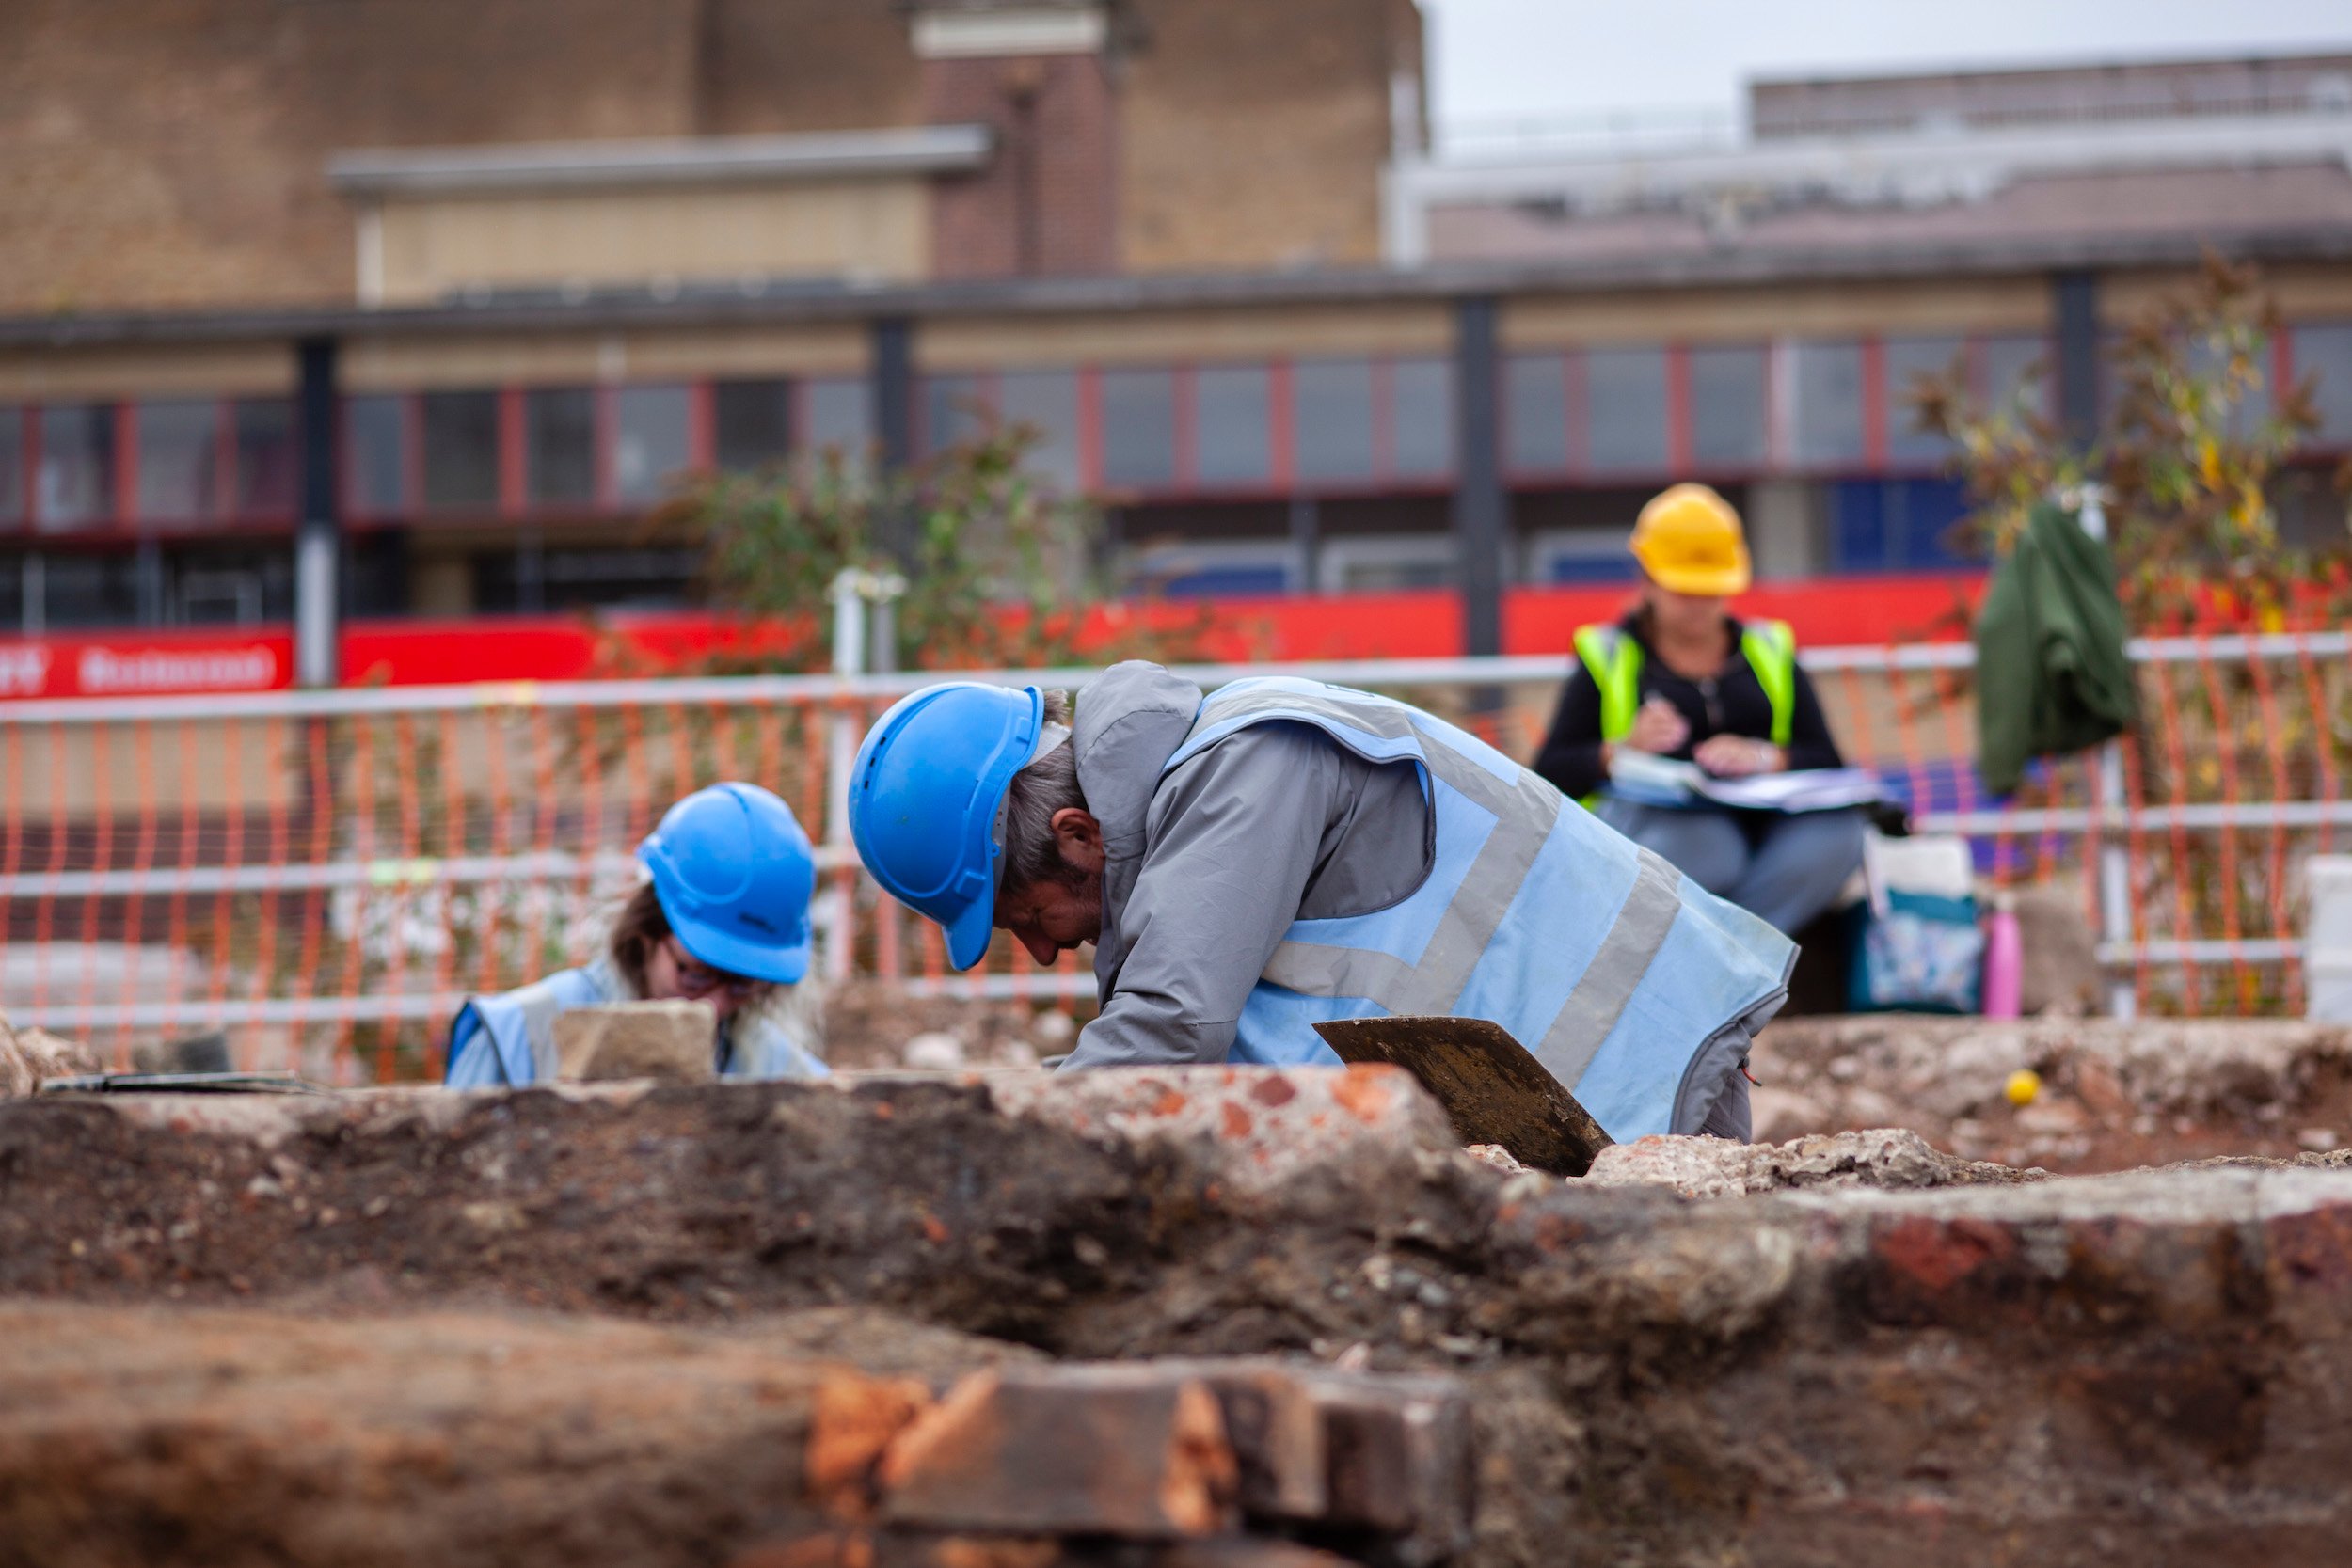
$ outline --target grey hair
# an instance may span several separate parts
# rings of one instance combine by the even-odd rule
[[[1060,854],[1052,818],[1065,808],[1086,809],[1086,801],[1077,781],[1073,746],[1065,740],[1018,771],[1009,784],[1004,835],[1004,888],[1022,888],[1053,881],[1073,886],[1083,885],[1086,874],[1070,866]],[[1044,692],[1043,723],[1070,726],[1073,706],[1067,692]]]

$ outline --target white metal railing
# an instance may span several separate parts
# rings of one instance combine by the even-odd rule
[[[337,747],[327,771],[348,765],[354,727],[437,715],[494,748],[515,716],[571,712],[612,727],[627,710],[694,720],[790,716],[801,747],[821,751],[803,816],[821,832],[819,919],[829,975],[882,973],[912,994],[1037,999],[1091,994],[1092,978],[1073,967],[1033,972],[1016,956],[985,974],[949,977],[920,961],[921,927],[873,912],[873,891],[859,880],[840,808],[850,753],[881,705],[940,676],[913,673],[538,683],[142,699],[73,699],[0,704],[0,748],[62,744],[79,735],[282,721],[273,733],[295,748]],[[397,939],[367,936],[370,921],[439,917],[458,894],[490,907],[492,938],[516,942],[551,930],[637,875],[623,825],[667,802],[638,790],[627,811],[593,814],[579,843],[544,843],[562,815],[545,800],[497,808],[540,814],[488,847],[477,821],[452,835],[466,845],[437,856],[380,825],[351,833],[349,786],[326,803],[323,839],[296,830],[290,852],[267,861],[195,850],[114,864],[90,847],[89,803],[40,824],[7,791],[22,786],[14,762],[0,777],[10,836],[38,825],[53,832],[46,856],[10,850],[0,896],[18,909],[39,908],[54,941],[78,942],[105,900],[135,909],[173,900],[201,906],[215,923],[269,919],[237,912],[239,899],[327,900],[334,929],[311,947]],[[2164,901],[2134,885],[2125,843],[2233,842],[2236,834],[2316,834],[2352,827],[2352,801],[2337,796],[2214,800],[2126,797],[2119,774],[2097,769],[2084,801],[1923,808],[1917,827],[2007,846],[2020,858],[2033,840],[2065,840],[2062,871],[2090,881],[2089,901],[2101,911],[2099,958],[2114,972],[2294,963],[2300,947],[2285,930],[2153,930],[2142,917]],[[79,1031],[427,1024],[454,1010],[473,965],[422,955],[349,958],[349,946],[294,986],[244,971],[170,997],[121,994],[87,977],[4,999],[16,1022]],[[1204,687],[1272,671],[1354,686],[1423,692],[1515,691],[1525,709],[1567,673],[1563,656],[1185,666],[1180,672]],[[1974,664],[1967,643],[1809,648],[1803,657],[1827,699],[1862,680],[1884,705],[1928,701]],[[2144,668],[2235,666],[2257,660],[2333,672],[2352,661],[2352,631],[2137,639],[2130,652]],[[1099,673],[1089,668],[969,673],[968,678],[1075,689]],[[1952,725],[1935,765],[1965,764],[1965,736]],[[150,804],[145,818],[199,816],[194,803]],[[252,768],[307,775],[308,764],[265,757]],[[339,994],[338,967],[363,974],[362,992]],[[216,950],[234,956],[250,943],[215,935]],[[1900,779],[1904,761],[1880,753],[1883,771]],[[524,913],[516,889],[547,895]],[[464,788],[451,785],[450,799],[479,810]],[[675,771],[675,793],[696,782]],[[118,849],[135,833],[112,828]]]

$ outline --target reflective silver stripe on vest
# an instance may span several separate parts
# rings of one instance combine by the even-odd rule
[[[1368,998],[1393,1014],[1451,1013],[1555,827],[1564,800],[1553,787],[1522,768],[1509,784],[1438,737],[1420,733],[1408,709],[1373,698],[1354,703],[1317,693],[1274,689],[1245,691],[1205,703],[1195,733],[1233,718],[1266,711],[1307,711],[1383,738],[1416,737],[1432,774],[1496,816],[1495,826],[1443,912],[1417,964],[1375,950],[1292,941],[1279,943],[1262,976],[1265,981],[1308,995]],[[1600,947],[1533,1052],[1565,1084],[1576,1083],[1616,1024],[1680,913],[1680,873],[1655,853],[1639,848],[1638,875]]]
[[[1533,1053],[1563,1084],[1575,1085],[1613,1030],[1665,941],[1681,910],[1679,871],[1648,848],[1640,848],[1637,877],[1598,950]]]

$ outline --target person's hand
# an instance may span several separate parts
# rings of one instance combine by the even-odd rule
[[[1782,749],[1769,741],[1726,734],[1711,736],[1694,749],[1693,759],[1704,770],[1720,777],[1740,777],[1785,771],[1788,758]]]
[[[1657,755],[1668,755],[1683,746],[1690,736],[1690,726],[1678,709],[1662,697],[1653,695],[1641,705],[1626,743],[1632,749]]]

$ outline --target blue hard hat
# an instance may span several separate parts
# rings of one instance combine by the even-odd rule
[[[796,983],[805,974],[810,946],[809,905],[816,878],[811,842],[786,802],[767,789],[745,783],[721,783],[695,792],[675,802],[639,848],[638,857],[648,869],[664,916],[689,954],[707,966],[734,974],[775,983]]]
[[[1013,689],[973,682],[951,682],[927,688],[899,700],[871,727],[855,759],[850,788],[850,823],[854,843],[866,866],[888,893],[945,928],[950,964],[961,972],[978,962],[990,942],[1002,853],[1001,813],[1012,777],[1032,759],[1042,727],[1043,697],[1036,688]]]

